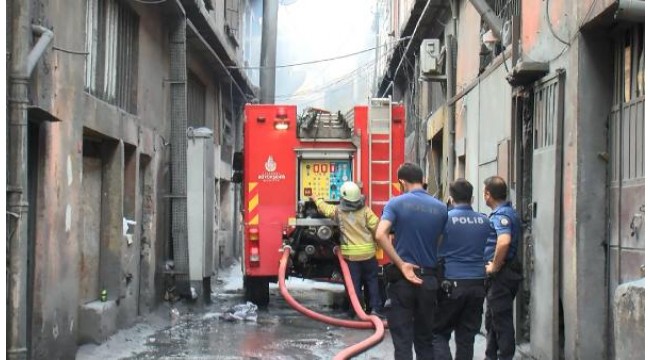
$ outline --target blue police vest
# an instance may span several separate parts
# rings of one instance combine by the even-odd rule
[[[488,239],[484,259],[486,263],[493,260],[498,236],[504,234],[511,234],[511,240],[506,258],[506,262],[512,260],[516,255],[519,241],[520,231],[520,222],[518,217],[510,202],[509,201],[501,204],[491,213],[489,217],[491,225],[494,231]]]
[[[490,221],[487,216],[474,211],[470,205],[458,205],[448,212],[448,219],[444,234],[444,239],[439,249],[439,257],[443,257],[445,262],[445,277],[449,279],[479,279],[485,277],[485,272],[484,253],[488,239],[494,231],[490,225]]]

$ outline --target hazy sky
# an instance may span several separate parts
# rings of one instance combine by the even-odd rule
[[[373,30],[375,0],[285,0],[280,2],[278,18],[278,44],[276,65],[292,64],[340,56],[375,47],[376,43],[376,36]],[[370,80],[363,76],[374,75],[373,70],[375,51],[371,50],[361,54],[337,60],[286,68],[278,68],[276,74],[276,103],[296,104],[301,109],[308,106],[323,107],[327,105],[327,110],[348,110],[356,103],[365,103],[370,90]],[[337,108],[329,108],[335,104]],[[333,93],[340,94],[337,98]]]

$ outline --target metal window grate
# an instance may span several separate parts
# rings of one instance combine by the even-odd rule
[[[493,0],[493,9],[499,18],[505,21],[510,20],[511,17],[515,16],[520,15],[521,11],[521,0]]]
[[[138,41],[139,19],[136,13],[127,5],[119,0],[88,0],[87,5],[86,30],[86,45],[88,54],[86,60],[86,78],[85,85],[86,91],[99,98],[134,114],[137,113],[137,80],[138,58]]]
[[[630,29],[615,43],[614,62],[614,92],[613,107],[610,116],[610,126],[611,166],[610,170],[612,181],[643,179],[645,174],[644,163],[645,140],[644,135],[645,127],[644,110],[645,106],[644,65],[644,26],[640,25]]]
[[[555,145],[557,132],[556,126],[558,118],[561,115],[559,107],[561,103],[559,87],[560,85],[558,79],[556,79],[542,84],[534,89],[534,94],[533,131],[534,145],[534,149],[541,149]]]
[[[195,128],[205,126],[211,127],[212,124],[207,124],[206,119],[206,88],[205,86],[194,73],[188,71],[188,95],[187,100],[188,122],[188,126]]]
[[[626,180],[643,179],[645,175],[644,160],[645,162],[645,141],[644,134],[645,128],[644,113],[645,105],[644,96],[633,100],[627,103],[619,104],[610,115],[610,135],[611,159],[610,164],[611,180],[615,182],[622,180]]]

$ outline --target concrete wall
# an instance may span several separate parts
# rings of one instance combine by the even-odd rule
[[[567,17],[566,12],[573,12],[573,7],[570,2],[557,1],[549,9],[549,20],[546,20],[545,2],[539,1],[532,1],[522,8],[522,59],[529,61],[543,61],[550,62],[550,73],[559,68],[567,68],[564,105],[563,158],[562,211],[563,227],[560,241],[561,245],[560,251],[562,260],[560,281],[562,290],[560,296],[564,312],[563,320],[565,328],[565,355],[567,359],[584,358],[577,355],[580,349],[581,327],[579,312],[579,293],[583,291],[578,288],[578,257],[576,223],[577,169],[577,133],[577,103],[575,99],[577,91],[577,72],[575,68],[571,68],[578,54],[576,47],[568,48],[552,36],[548,27],[550,22],[557,34],[566,39],[570,38],[569,32],[575,25],[575,17]],[[593,341],[603,344],[602,336]],[[593,327],[593,329],[602,329],[602,324]],[[598,351],[598,346],[592,348]]]
[[[152,310],[162,298],[164,260],[169,258],[170,182],[170,73],[169,18],[175,10],[175,4],[145,4],[129,1],[120,3],[132,7],[139,17],[137,77],[134,82],[137,87],[137,112],[130,113],[85,92],[86,1],[75,2],[33,1],[32,21],[54,30],[54,42],[38,63],[30,82],[30,102],[61,121],[41,123],[28,145],[38,179],[29,179],[34,186],[30,198],[35,199],[30,242],[29,277],[34,280],[28,286],[30,351],[33,358],[74,359],[78,343],[101,342],[118,329],[130,326],[139,316]],[[231,79],[218,76],[212,62],[205,62],[211,52],[189,54],[188,65],[206,84],[206,124],[215,131],[215,141],[219,146],[221,121],[225,102],[219,89]],[[225,182],[222,191],[226,208],[221,214],[233,257],[238,247],[232,234],[237,232],[235,187]],[[241,50],[224,40],[222,15],[210,23],[225,49],[225,56],[237,63],[241,62]],[[230,161],[222,162],[217,149],[215,179],[231,179]],[[244,99],[235,93],[234,113],[238,114]],[[108,302],[99,301],[101,289],[108,291]],[[234,125],[235,136],[241,137],[241,125]],[[249,1],[242,5],[243,12],[252,11]],[[241,85],[251,91],[247,78]],[[223,1],[218,1],[215,7],[223,10]],[[212,20],[203,8],[200,13]]]
[[[527,62],[549,62],[549,77],[562,69],[566,71],[565,94],[563,99],[564,117],[563,135],[560,264],[555,270],[560,278],[560,303],[563,314],[559,328],[565,359],[606,359],[613,353],[607,348],[613,335],[611,321],[608,317],[608,282],[608,266],[615,267],[616,251],[607,256],[608,233],[607,162],[602,155],[608,153],[608,117],[611,111],[613,80],[613,50],[610,29],[593,25],[610,15],[615,0],[560,0],[549,2],[542,0],[527,0],[522,2],[521,49],[520,60]],[[497,173],[498,145],[510,137],[512,120],[511,87],[506,80],[507,71],[514,66],[508,58],[503,65],[497,58],[479,78],[480,17],[468,0],[459,0],[457,75],[456,95],[461,94],[456,104],[456,145],[465,147],[465,177],[479,189],[484,178]],[[635,257],[623,258],[628,265],[642,261],[637,250]],[[474,205],[481,211],[489,211],[482,203],[479,192]],[[406,86],[395,85],[396,94],[403,93]],[[628,270],[624,265],[621,271],[625,274],[638,268],[631,266]],[[612,280],[610,286],[612,293],[617,281]],[[461,174],[457,163],[456,174]]]
[[[134,5],[140,17],[138,71],[138,114],[129,114],[84,92],[85,56],[49,49],[37,66],[30,95],[33,102],[51,113],[62,121],[41,125],[41,153],[35,236],[34,283],[29,286],[34,295],[33,320],[31,325],[32,353],[33,358],[73,359],[78,341],[95,340],[81,329],[88,324],[81,324],[84,308],[98,298],[97,288],[107,288],[109,297],[111,325],[101,336],[108,336],[115,328],[129,326],[139,316],[138,301],[142,310],[147,311],[156,304],[155,275],[166,234],[157,234],[162,220],[158,210],[164,207],[163,194],[168,192],[164,172],[169,133],[167,84],[162,80],[168,78],[169,58],[164,20],[156,8]],[[54,45],[68,50],[85,51],[85,30],[86,7],[83,1],[75,6],[61,2],[36,2],[34,20],[54,30],[55,36]],[[88,248],[88,233],[96,233],[96,229],[83,228],[89,199],[83,197],[84,181],[83,138],[89,136],[102,141],[101,208],[94,202],[93,212],[101,211],[99,262],[85,256],[98,251]],[[131,230],[133,243],[129,245],[122,229],[124,216],[139,222]],[[99,276],[98,284],[86,289],[89,280],[81,278],[94,273]],[[141,155],[149,158],[148,166],[141,167]],[[144,183],[139,182],[141,170],[146,171]],[[99,185],[86,177],[95,189]],[[85,269],[86,264],[99,270]]]
[[[482,200],[481,192],[483,181],[487,177],[497,174],[497,151],[499,142],[510,138],[511,98],[511,88],[504,79],[506,75],[504,66],[499,66],[456,103],[457,112],[456,125],[456,143],[465,142],[466,167],[465,178],[473,184],[475,190],[473,207],[481,212],[489,213],[490,211]]]
[[[640,359],[645,357],[645,279],[623,284],[616,289],[615,300],[615,318],[614,322],[615,336],[615,359]]]
[[[478,76],[479,72],[480,32],[481,17],[471,3],[467,0],[459,0],[459,22],[457,38],[457,47],[458,51],[457,60],[456,83],[456,94],[469,86],[472,81]]]
[[[233,220],[237,211],[234,206],[235,193],[230,180],[232,172],[231,167],[232,158],[223,162],[221,155],[222,146],[221,135],[221,122],[224,117],[224,107],[231,107],[227,100],[229,96],[229,84],[221,81],[226,79],[213,76],[210,66],[198,52],[193,51],[188,54],[188,68],[198,76],[206,87],[206,112],[205,126],[214,130],[215,152],[214,156],[215,162],[215,218],[214,225],[215,247],[214,261],[215,271],[220,267],[230,262],[237,257],[233,227]]]
[[[587,209],[607,209],[608,163],[598,155],[608,151],[608,123],[613,95],[613,56],[602,56],[613,53],[612,43],[602,40],[605,36],[603,30],[585,34],[579,38],[577,46],[579,52],[578,65],[579,72],[575,100],[578,104],[577,117],[577,170],[576,213],[576,263],[577,269],[576,280],[578,303],[577,309],[579,336],[575,341],[586,346],[576,346],[575,357],[609,358],[612,349],[606,345],[610,344],[611,334],[607,334],[611,328],[608,324],[607,296],[607,253],[603,247],[608,241],[607,225],[609,221],[607,211],[592,212]],[[606,340],[598,342],[599,337]]]
[[[547,19],[545,2],[540,0],[526,1],[522,9],[522,58],[526,61],[550,61],[550,73],[561,68],[567,69],[565,106],[563,176],[563,215],[562,248],[561,281],[561,297],[564,313],[565,355],[567,359],[606,358],[605,255],[602,244],[606,242],[606,223],[605,212],[593,212],[586,209],[606,208],[606,165],[596,155],[607,149],[606,126],[611,88],[610,79],[601,75],[611,66],[611,61],[600,58],[610,51],[608,42],[589,41],[575,32],[586,11],[584,4],[593,2],[553,1],[550,5]],[[457,92],[476,86],[456,103],[456,122],[457,142],[464,137],[466,146],[466,178],[479,187],[485,177],[496,173],[497,144],[510,135],[511,108],[510,87],[505,80],[505,68],[501,66],[475,84],[479,63],[478,51],[480,43],[478,39],[480,18],[469,2],[465,1],[461,3],[458,45]],[[552,35],[549,25],[561,39],[574,41],[568,47]],[[476,202],[479,211],[487,211],[483,204]],[[507,67],[513,68],[508,60]]]
[[[563,67],[567,70],[565,98],[562,217],[563,221],[561,257],[561,298],[564,314],[564,354],[567,359],[604,359],[608,357],[607,343],[606,274],[606,255],[603,245],[607,243],[606,211],[593,212],[593,209],[606,209],[607,165],[597,154],[607,151],[607,119],[611,104],[612,74],[611,44],[605,39],[605,33],[579,34],[577,30],[589,13],[597,14],[598,9],[605,7],[605,1],[555,1],[550,4],[548,15],[545,1],[528,1],[522,11],[522,37],[523,59],[531,61],[550,61],[550,72]],[[567,46],[551,34],[551,26],[559,38],[571,44]]]

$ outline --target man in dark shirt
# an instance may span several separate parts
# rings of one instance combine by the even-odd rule
[[[488,239],[484,255],[486,274],[488,278],[486,299],[487,303],[485,322],[487,333],[486,360],[511,360],[515,352],[515,334],[513,320],[513,304],[521,279],[521,267],[516,258],[517,248],[519,243],[520,229],[520,221],[511,204],[507,199],[508,188],[505,180],[497,176],[493,176],[485,179],[483,195],[486,205],[491,208],[492,212],[489,217],[491,225],[495,231]]]
[[[393,265],[387,268],[386,275],[388,283],[387,290],[387,299],[385,307],[394,347],[394,359],[412,359],[414,347],[418,359],[433,359],[433,324],[438,285],[435,275],[437,244],[447,220],[447,210],[445,205],[425,192],[422,185],[423,173],[419,166],[406,162],[399,169],[397,175],[404,192],[402,195],[392,198],[386,205],[376,233],[377,241],[392,261]],[[395,233],[395,247],[391,242],[389,236],[392,227]]]
[[[449,190],[453,208],[449,212],[443,240],[439,247],[438,257],[445,267],[444,275],[445,279],[439,291],[438,306],[435,318],[434,333],[434,349],[436,360],[452,360],[449,344],[452,330],[455,334],[456,350],[456,360],[473,360],[474,337],[480,331],[485,293],[484,283],[485,279],[485,267],[483,258],[487,240],[493,231],[486,216],[473,210],[471,205],[474,186],[464,179],[458,179],[450,185]]]

